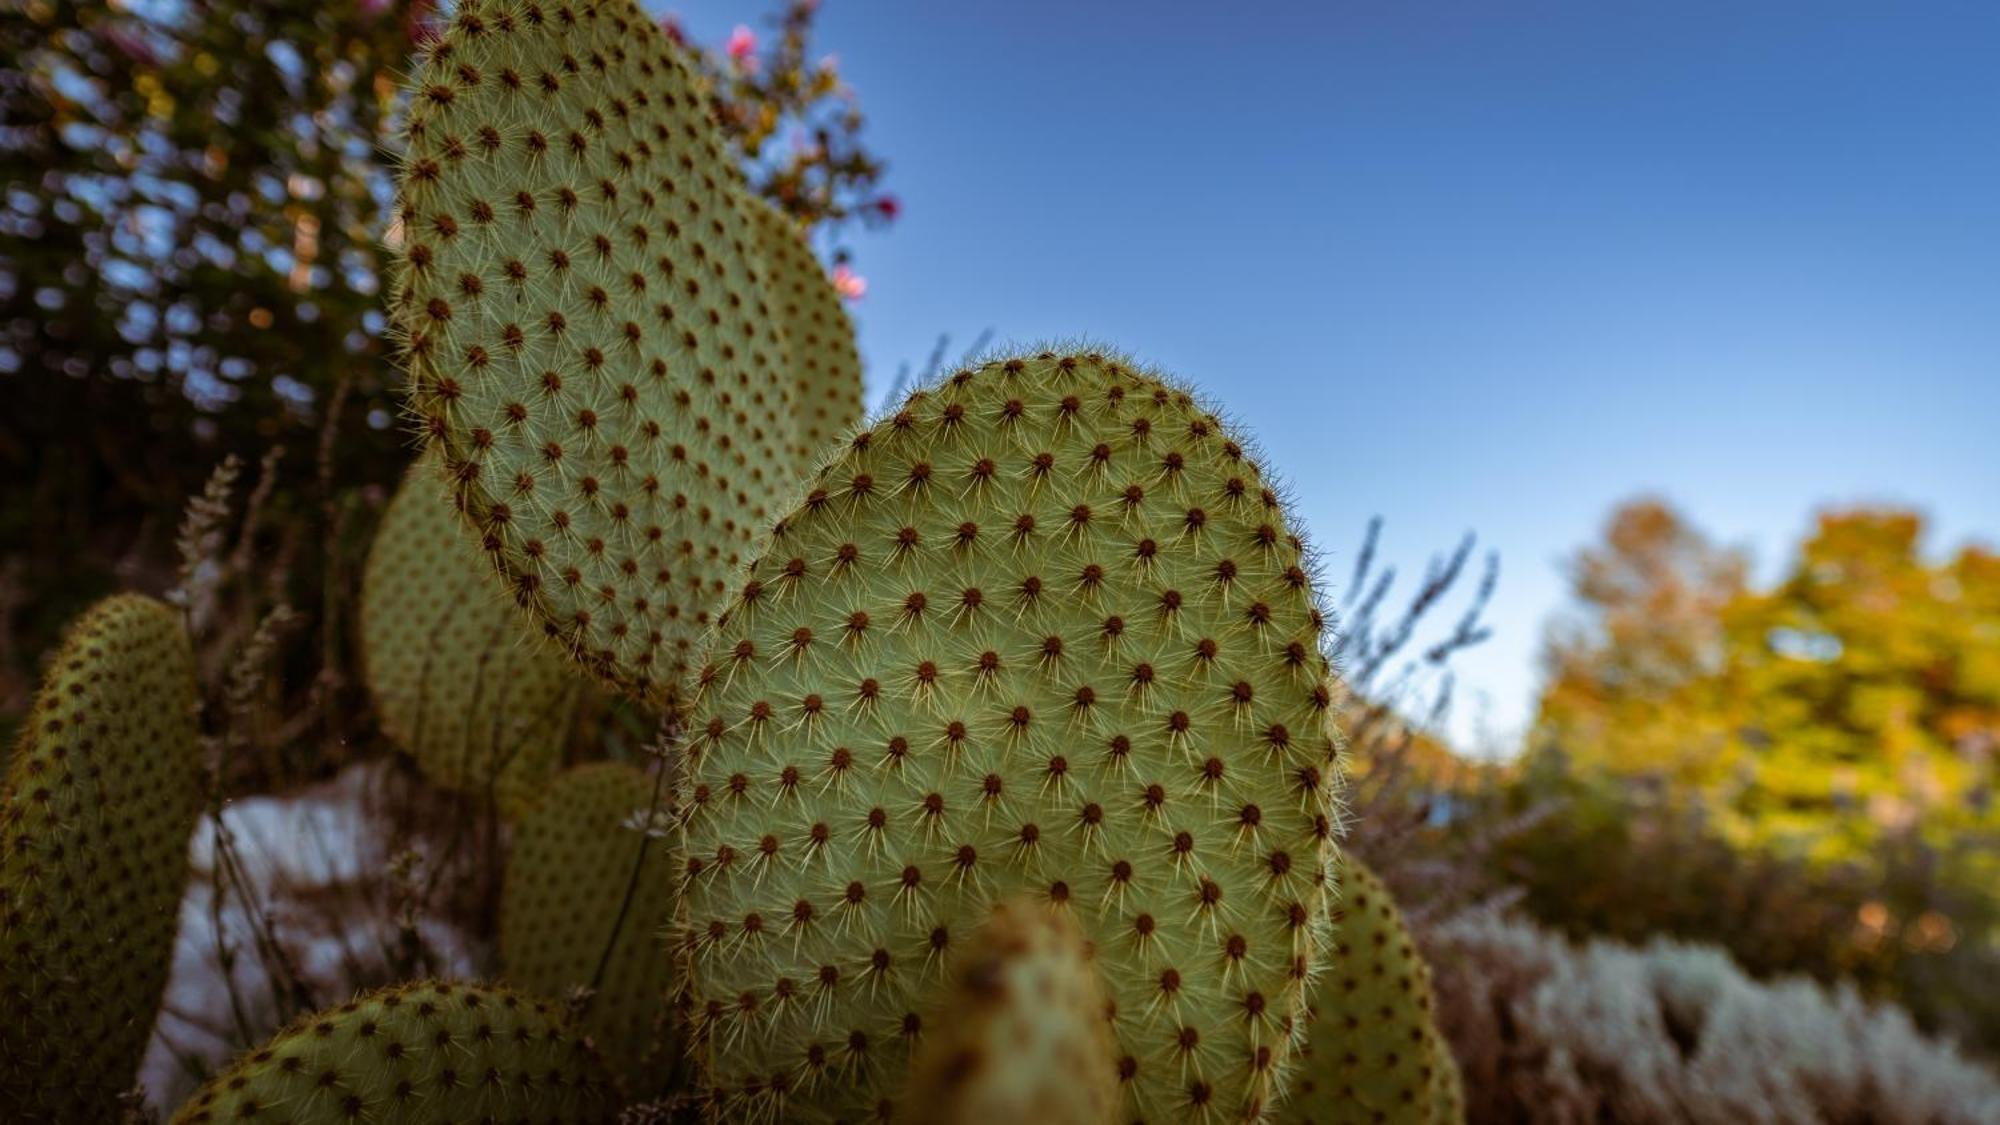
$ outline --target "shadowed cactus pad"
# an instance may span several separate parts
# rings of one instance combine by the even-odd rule
[[[173,1118],[174,1125],[268,1119],[303,1125],[346,1125],[357,1120],[386,1125],[441,1125],[472,1122],[608,1123],[616,1119],[617,1099],[601,1059],[564,1021],[559,1005],[498,987],[453,983],[425,982],[375,991],[345,1005],[300,1019],[261,1048],[246,1053],[202,1088]]]
[[[1326,665],[1302,547],[1259,468],[1213,414],[1176,387],[1099,354],[1043,354],[962,371],[855,438],[778,530],[718,628],[689,723],[689,768],[682,799],[692,1026],[713,1093],[731,1113],[781,1109],[802,1119],[874,1116],[902,1089],[910,1045],[955,954],[999,900],[1022,894],[1072,914],[1098,952],[1115,1016],[1126,1119],[1253,1118],[1275,1102],[1306,983],[1323,950],[1337,760],[1324,728]]]
[[[630,0],[574,4],[463,2],[417,75],[397,212],[403,254],[394,308],[412,378],[410,401],[455,482],[460,503],[522,603],[601,678],[655,704],[673,696],[694,641],[792,479],[794,432],[776,316],[763,300],[757,237],[733,196],[741,180],[688,70],[663,32]]]
[[[678,1060],[668,1030],[670,964],[658,954],[659,933],[671,920],[673,901],[668,841],[654,838],[646,850],[646,870],[635,885],[634,871],[654,797],[655,780],[627,764],[600,763],[572,769],[557,779],[540,807],[521,824],[509,859],[500,920],[501,959],[510,982],[547,996],[566,997],[576,988],[590,986],[615,927],[619,933],[599,986],[584,1008],[581,1022],[633,1096],[653,1094]],[[634,895],[619,919],[630,887]]]
[[[1434,1024],[1429,974],[1385,886],[1373,872],[1350,856],[1340,861],[1341,895],[1335,909],[1335,953],[1330,967],[1315,985],[1304,1060],[1282,1113],[1284,1120],[1318,1125],[1392,1123],[1407,1125],[1454,1125],[1463,1120],[1456,1065]]]
[[[118,1118],[118,1094],[132,1086],[165,983],[187,869],[187,840],[200,806],[201,771],[194,714],[196,690],[191,647],[178,612],[152,599],[127,595],[101,602],[74,624],[51,664],[0,793],[0,1104],[8,1121],[109,1121]]]
[[[474,535],[457,515],[434,458],[427,455],[412,467],[385,514],[373,544],[364,575],[360,622],[368,685],[386,733],[410,754],[434,783],[484,797],[490,784],[497,807],[506,817],[517,817],[537,800],[558,765],[583,686],[580,676],[524,619],[502,590]]]
[[[1096,966],[1071,914],[1028,902],[1011,902],[1000,907],[958,958],[956,981],[935,1013],[915,1062],[907,1104],[921,1108],[927,1119],[954,1125],[1012,1122],[1027,1125],[1111,1125],[1120,1102],[1115,1052]]]
[[[813,252],[797,224],[761,200],[746,196],[769,276],[768,288],[780,319],[791,374],[800,466],[806,471],[816,467],[818,459],[832,452],[830,444],[860,423],[863,413],[861,368],[851,322],[819,258]]]

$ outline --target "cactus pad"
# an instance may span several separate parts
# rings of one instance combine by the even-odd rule
[[[1115,1015],[1126,1119],[1253,1118],[1275,1103],[1308,979],[1323,954],[1339,761],[1324,729],[1327,670],[1304,551],[1263,472],[1214,415],[1177,387],[1101,354],[1038,354],[959,372],[852,440],[780,526],[721,621],[697,683],[682,798],[691,1033],[708,1092],[728,1111],[849,1119],[891,1110],[937,982],[995,902],[1021,894],[1070,913],[1097,950]]]
[[[790,488],[796,441],[776,314],[764,303],[757,236],[734,197],[741,179],[678,48],[631,0],[570,4],[467,0],[418,72],[397,204],[402,257],[393,309],[411,376],[410,402],[455,484],[457,499],[516,596],[569,651],[606,681],[651,704],[670,701],[713,604]]]
[[[1070,913],[1053,911],[1037,903],[1011,902],[998,909],[958,959],[955,984],[936,1013],[915,1060],[907,1104],[922,1108],[927,1119],[954,1125],[1012,1122],[1040,1125],[1110,1125],[1120,1104],[1115,1055],[1105,1001],[1091,954]]]
[[[364,573],[360,620],[367,681],[385,732],[414,758],[432,783],[484,797],[488,788],[501,814],[516,818],[538,799],[558,764],[584,683],[569,663],[531,628],[503,591],[475,536],[458,515],[432,456],[414,464],[382,518]]]
[[[635,886],[632,880],[654,794],[654,781],[632,766],[618,763],[598,763],[574,769],[557,778],[544,802],[521,823],[509,858],[500,919],[501,958],[508,980],[545,996],[566,997],[577,987],[590,987],[615,926],[619,933],[601,981],[583,1009],[580,1022],[633,1096],[652,1094],[677,1060],[664,1022],[670,1010],[670,966],[658,953],[658,933],[672,921],[672,883],[661,874],[669,865],[669,841],[654,839],[647,849],[647,870]]]
[[[178,612],[152,599],[127,595],[100,602],[72,626],[47,673],[0,794],[0,1104],[13,1109],[9,1121],[109,1121],[118,1116],[118,1095],[132,1086],[164,987],[187,870],[187,841],[200,807],[202,773],[194,714],[196,690],[191,647]]]
[[[1283,1120],[1304,1123],[1400,1123],[1404,1125],[1451,1125],[1462,1120],[1455,1063],[1434,1024],[1429,974],[1385,886],[1373,872],[1350,856],[1340,862],[1341,894],[1335,909],[1335,952],[1330,969],[1317,982],[1302,1068],[1282,1113]]]
[[[831,443],[860,423],[863,411],[861,370],[852,324],[818,257],[814,253],[797,224],[760,199],[746,197],[769,276],[768,287],[780,318],[792,382],[800,471],[815,469],[819,459],[832,453]]]
[[[382,989],[333,1009],[305,1017],[210,1080],[173,1118],[173,1125],[272,1119],[303,1125],[342,1125],[359,1120],[384,1125],[417,1125],[493,1121],[607,1124],[617,1118],[614,1088],[599,1056],[564,1021],[560,1006],[497,987],[457,983],[425,982]]]

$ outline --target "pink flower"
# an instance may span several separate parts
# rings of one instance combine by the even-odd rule
[[[858,301],[864,297],[867,289],[867,280],[855,272],[845,263],[834,266],[831,277],[832,284],[838,293],[848,301]]]
[[[874,201],[874,207],[884,220],[892,221],[898,217],[901,211],[900,201],[895,196],[885,194]]]
[[[677,14],[669,13],[660,17],[659,26],[666,36],[677,45],[684,45],[686,41],[684,29]]]
[[[730,58],[739,66],[747,65],[753,58],[757,46],[755,34],[747,25],[738,24],[732,31],[726,42],[725,49]]]

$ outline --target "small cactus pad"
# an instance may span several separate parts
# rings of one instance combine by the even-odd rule
[[[834,452],[830,445],[859,423],[863,413],[861,368],[851,322],[818,257],[813,252],[798,224],[761,200],[746,196],[769,275],[768,288],[780,318],[793,385],[793,401],[801,472],[816,469],[819,459]]]
[[[195,720],[196,688],[191,646],[178,612],[146,597],[123,595],[99,603],[72,626],[47,673],[0,794],[0,1107],[0,1118],[30,1122],[112,1121],[118,1117],[118,1094],[132,1087],[166,981],[187,872],[187,841],[199,810],[202,773]]]
[[[909,1044],[954,953],[1000,900],[1022,894],[1070,912],[1098,951],[1115,1017],[1128,1119],[1253,1118],[1274,1103],[1307,982],[1325,946],[1338,758],[1324,729],[1327,669],[1303,549],[1257,465],[1210,412],[1178,388],[1103,355],[1042,353],[959,372],[851,441],[782,524],[722,619],[697,682],[682,799],[691,1030],[710,1094],[731,1110],[847,1119],[887,1111],[904,1082]]]
[[[414,758],[431,782],[483,798],[489,791],[502,815],[516,818],[538,799],[559,763],[583,685],[582,678],[554,647],[547,644],[507,597],[471,530],[460,519],[432,455],[414,464],[384,515],[365,568],[360,618],[367,681],[385,732]]]
[[[714,604],[793,484],[796,442],[777,316],[764,302],[757,236],[734,196],[741,179],[678,48],[631,0],[571,3],[464,1],[417,74],[397,210],[402,258],[394,309],[411,375],[410,403],[442,457],[463,509],[519,601],[600,678],[653,705],[670,702]]]
[[[300,1020],[211,1079],[172,1119],[174,1125],[271,1120],[303,1125],[344,1125],[361,1120],[376,1125],[452,1125],[475,1122],[609,1123],[617,1118],[615,1089],[597,1053],[564,1020],[560,1005],[497,987],[463,983],[423,982],[387,988]]]
[[[1429,974],[1384,884],[1366,867],[1348,855],[1340,861],[1340,898],[1334,909],[1335,957],[1315,986],[1304,1057],[1281,1116],[1284,1120],[1317,1125],[1387,1123],[1406,1125],[1451,1125],[1463,1119],[1454,1094],[1458,1070],[1434,1025]]]
[[[1095,965],[1070,913],[1019,900],[1001,906],[958,957],[955,984],[933,1016],[915,1061],[906,1104],[921,1108],[926,1119],[952,1125],[1012,1122],[1026,1125],[1110,1125],[1120,1104],[1115,1049]]]
[[[519,827],[508,864],[500,920],[501,963],[510,982],[543,995],[563,997],[590,986],[602,960],[604,977],[585,1003],[580,1021],[632,1096],[650,1095],[676,1059],[668,1029],[670,964],[658,954],[658,934],[672,921],[672,882],[661,875],[669,863],[669,840],[653,839],[646,849],[647,870],[633,882],[654,800],[655,781],[628,764],[598,763],[573,769],[557,778],[544,802]],[[604,953],[615,928],[618,940],[606,962]]]

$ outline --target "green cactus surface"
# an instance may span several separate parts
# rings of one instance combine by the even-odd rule
[[[273,1119],[299,1125],[343,1125],[361,1120],[376,1125],[457,1125],[476,1122],[609,1123],[618,1115],[614,1085],[599,1056],[567,1023],[561,1005],[496,986],[443,982],[420,982],[375,991],[336,1008],[302,1018],[210,1080],[172,1119],[174,1125]]]
[[[471,530],[461,521],[432,455],[413,465],[383,517],[364,572],[360,622],[367,682],[385,733],[412,756],[432,783],[493,799],[501,814],[516,819],[540,798],[560,759],[585,682],[576,669],[534,631],[507,596]]]
[[[1076,927],[1074,915],[1033,902],[1003,903],[958,957],[954,984],[935,1013],[914,1062],[906,1103],[942,1125],[983,1125],[992,1121],[1039,1125],[1110,1125],[1120,1105],[1116,1060],[1107,1007],[1090,949]]]
[[[671,701],[710,611],[793,485],[797,443],[778,315],[766,304],[756,232],[735,197],[742,180],[678,47],[630,0],[565,5],[467,0],[419,67],[396,212],[401,259],[393,308],[411,375],[410,404],[442,458],[463,510],[517,598],[569,652],[623,691],[655,705]]]
[[[165,985],[188,867],[188,839],[202,803],[192,648],[178,611],[148,598],[126,595],[100,602],[72,626],[48,670],[0,793],[0,1105],[8,1122],[115,1121],[119,1095],[132,1087]]]
[[[908,1051],[955,954],[998,901],[1021,894],[1070,913],[1098,952],[1115,1013],[1125,1119],[1255,1118],[1276,1104],[1311,976],[1325,952],[1340,759],[1324,729],[1327,669],[1305,551],[1257,463],[1214,414],[1176,386],[1100,353],[1040,353],[959,372],[852,439],[778,528],[723,617],[697,681],[681,800],[690,1032],[705,1091],[729,1114],[851,1119],[890,1111],[906,1079]]]
[[[810,471],[821,457],[833,452],[831,444],[859,423],[863,414],[861,367],[850,320],[819,258],[814,254],[798,224],[758,198],[746,196],[769,277],[768,286],[779,315],[792,379],[800,471]]]
[[[635,884],[634,871],[653,808],[655,781],[631,765],[596,762],[558,776],[541,806],[520,824],[508,864],[500,920],[501,958],[509,981],[543,995],[562,997],[592,985],[602,962],[604,975],[583,1005],[581,1023],[633,1097],[655,1094],[679,1057],[671,1032],[670,963],[658,954],[658,934],[672,922],[673,883],[662,874],[669,865],[669,841],[655,838],[646,849],[646,870]],[[606,949],[615,928],[618,940],[606,960]]]
[[[1334,909],[1336,950],[1330,969],[1316,983],[1301,1070],[1282,1114],[1284,1120],[1319,1125],[1390,1123],[1397,1125],[1452,1125],[1463,1120],[1456,1065],[1434,1022],[1429,974],[1386,887],[1368,867],[1347,855],[1340,863],[1341,898]]]

